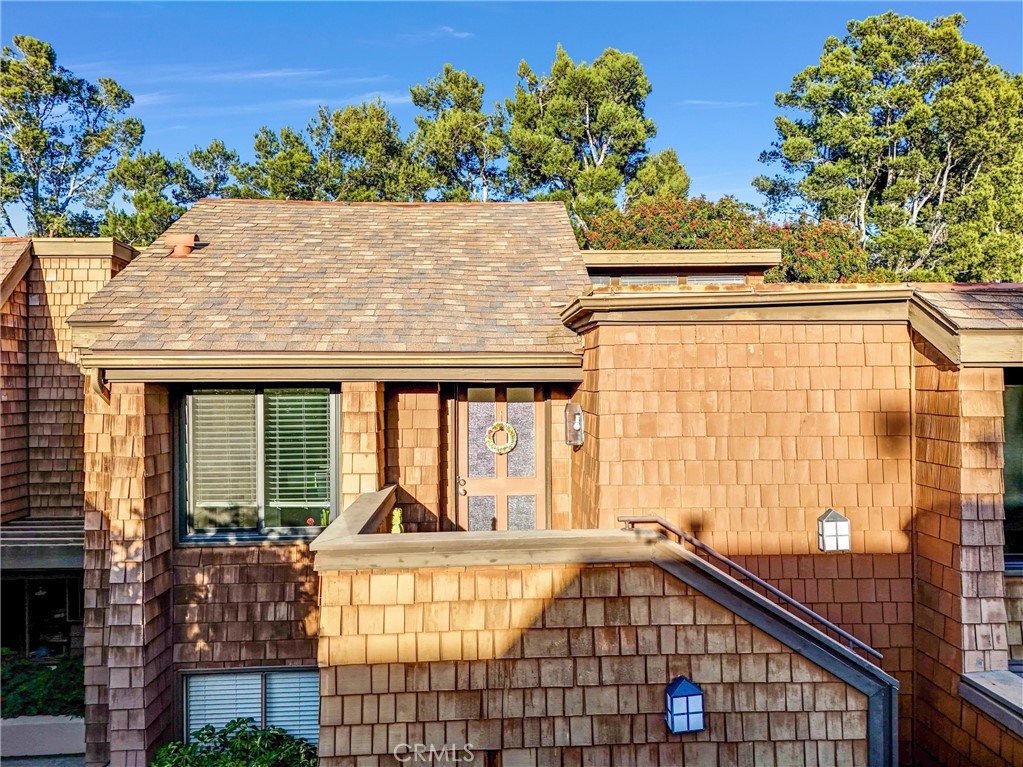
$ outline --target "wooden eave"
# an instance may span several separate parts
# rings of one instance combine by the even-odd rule
[[[892,286],[840,290],[830,289],[765,290],[754,286],[726,287],[719,289],[591,292],[574,300],[563,310],[561,317],[565,324],[578,331],[593,323],[734,321],[747,322],[807,321],[836,321],[840,322],[905,320],[905,303],[913,294],[913,287]]]
[[[599,324],[729,322],[758,323],[782,322],[873,323],[905,322],[956,365],[967,367],[1023,366],[1023,329],[962,329],[917,295],[914,287],[903,285],[835,288],[779,290],[745,286],[733,289],[681,291],[677,290],[645,291],[593,292],[575,299],[564,309],[561,316],[566,325],[581,333]]]
[[[370,352],[294,353],[268,353],[169,351],[137,352],[92,351],[84,345],[104,330],[95,323],[90,327],[80,325],[73,328],[74,345],[80,349],[80,363],[83,368],[101,369],[105,380],[126,382],[265,381],[419,381],[462,382],[495,381],[577,382],[582,380],[582,360],[580,355],[571,353],[377,353]]]

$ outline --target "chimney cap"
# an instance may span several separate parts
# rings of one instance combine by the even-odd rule
[[[182,257],[190,255],[199,239],[198,234],[191,232],[185,232],[183,233],[167,233],[165,236],[165,245],[172,247],[173,251],[170,255],[173,257]]]

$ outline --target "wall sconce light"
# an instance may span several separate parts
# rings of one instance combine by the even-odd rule
[[[584,425],[583,412],[581,407],[578,403],[570,402],[565,407],[565,438],[566,444],[574,446],[581,446],[584,442]]]
[[[833,509],[829,509],[817,519],[818,539],[819,551],[826,552],[849,551],[851,547],[851,525],[849,520],[841,514]]]
[[[704,729],[704,719],[703,696],[702,692],[698,686],[684,677],[678,677],[669,684],[666,689],[666,699],[665,720],[669,731],[675,734],[700,731]]]

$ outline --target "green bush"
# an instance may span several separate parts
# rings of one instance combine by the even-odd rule
[[[85,703],[83,658],[79,655],[60,656],[55,666],[21,657],[5,647],[0,652],[0,714],[5,718],[39,715],[66,715],[80,717],[84,716]]]
[[[223,729],[217,730],[211,726],[206,726],[191,735],[191,743],[176,741],[163,746],[158,752],[150,767],[316,767],[317,759],[316,747],[304,740],[287,734],[284,730],[275,727],[261,728],[255,726],[252,719],[237,719],[228,723]]]

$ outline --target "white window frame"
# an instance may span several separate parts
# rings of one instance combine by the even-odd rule
[[[179,443],[177,451],[179,470],[178,489],[179,495],[180,523],[177,527],[179,545],[193,545],[204,543],[215,545],[252,542],[308,540],[315,537],[326,528],[320,524],[302,527],[265,527],[265,466],[264,393],[266,389],[327,389],[329,396],[329,438],[330,442],[329,517],[332,521],[338,515],[340,494],[339,436],[340,432],[340,390],[336,387],[311,384],[261,384],[222,386],[213,383],[205,386],[193,387],[184,393],[179,403]],[[192,451],[193,438],[190,406],[192,394],[217,390],[221,391],[232,390],[254,393],[256,426],[256,491],[257,527],[195,529],[193,525],[194,513],[192,505],[191,489],[194,485]]]

